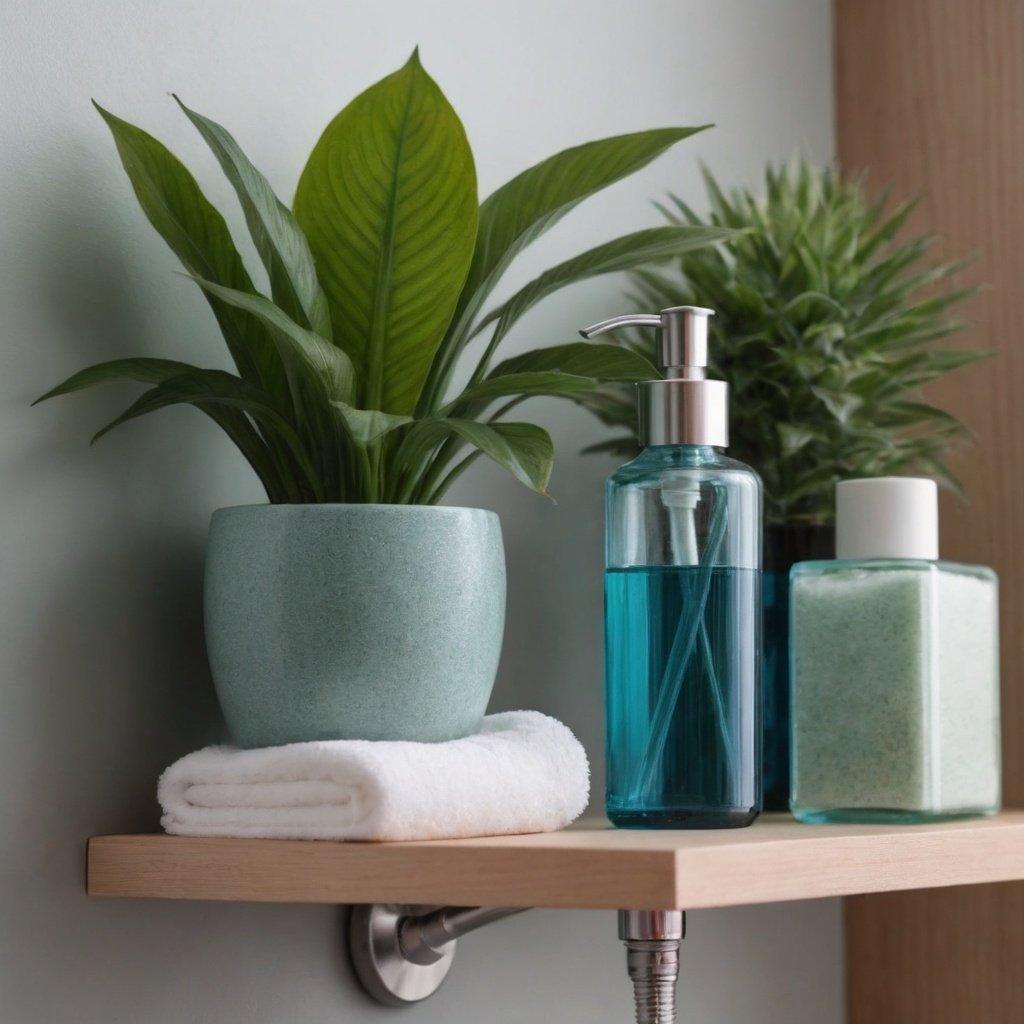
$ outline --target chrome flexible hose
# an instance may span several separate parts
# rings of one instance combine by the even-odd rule
[[[679,940],[627,940],[627,967],[634,991],[636,1024],[674,1024],[676,1019],[675,992],[679,969]]]
[[[627,948],[627,970],[633,985],[636,1024],[676,1024],[675,992],[679,971],[679,957],[680,943],[685,931],[685,918],[680,911],[621,911],[619,917],[619,933]]]

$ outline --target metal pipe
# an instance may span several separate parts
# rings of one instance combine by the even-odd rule
[[[685,913],[674,911],[619,911],[619,937],[625,942],[627,949],[627,969],[634,988],[635,1015],[637,1024],[674,1024],[676,1019],[675,990],[678,977],[680,943],[685,934]]]

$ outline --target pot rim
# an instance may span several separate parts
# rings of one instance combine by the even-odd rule
[[[334,503],[277,503],[265,502],[218,507],[213,514],[224,512],[287,510],[329,510],[359,512],[379,512],[385,510],[399,510],[407,512],[448,513],[480,513],[497,516],[497,512],[491,509],[470,506],[446,505],[338,502]]]

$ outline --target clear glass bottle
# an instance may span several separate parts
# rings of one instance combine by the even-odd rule
[[[792,812],[804,822],[919,822],[996,813],[1000,804],[998,582],[991,568],[938,561],[937,488],[932,480],[907,478],[879,478],[841,482],[837,489],[837,560],[804,562],[793,567],[791,581]]]
[[[585,336],[628,323],[654,324],[662,328],[662,350],[667,379],[639,384],[642,454],[613,474],[606,484],[606,558],[605,593],[607,814],[615,826],[646,828],[716,828],[748,825],[761,807],[761,483],[754,470],[722,454],[727,444],[727,388],[724,382],[705,380],[707,310],[682,306],[653,317],[623,317],[589,328]]]

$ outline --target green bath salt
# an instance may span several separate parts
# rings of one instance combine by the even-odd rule
[[[793,723],[791,807],[797,818],[808,822],[868,821],[913,822],[996,812],[1000,802],[1000,776],[997,577],[990,569],[921,558],[877,557],[801,563],[792,570],[791,692]]]

